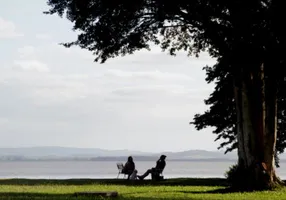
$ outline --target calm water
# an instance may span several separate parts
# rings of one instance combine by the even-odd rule
[[[106,161],[108,162],[96,161],[66,161],[46,162],[42,161],[36,162],[14,162],[16,161],[10,162],[2,161],[0,164],[0,178],[48,178],[52,179],[81,178],[116,178],[118,170],[117,171],[116,162]],[[167,178],[182,177],[224,177],[224,172],[235,162],[186,162],[168,161],[163,175]],[[154,162],[140,161],[142,162],[136,162],[136,167],[138,171],[138,174],[144,173],[146,169],[154,166]],[[286,179],[286,163],[281,163],[281,168],[277,168],[278,175],[282,178]]]

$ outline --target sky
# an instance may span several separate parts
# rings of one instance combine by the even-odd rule
[[[64,18],[41,14],[48,9],[45,0],[29,0],[30,5],[21,0],[11,0],[1,2],[0,13],[0,92],[1,96],[0,105],[0,147],[62,146],[66,147],[99,148],[116,150],[123,149],[146,151],[150,152],[171,151],[181,151],[193,149],[216,150],[219,143],[214,141],[215,136],[210,128],[198,131],[189,123],[196,113],[202,113],[209,108],[203,102],[213,90],[214,85],[205,83],[205,73],[201,68],[216,63],[205,52],[198,58],[188,57],[183,52],[173,57],[154,46],[151,51],[139,51],[132,55],[110,59],[104,64],[94,62],[94,57],[91,52],[75,47],[68,49],[58,44],[62,42],[69,42],[75,40],[77,35],[72,30],[72,24]]]

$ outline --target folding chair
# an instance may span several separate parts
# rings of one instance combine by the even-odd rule
[[[127,174],[123,173],[122,171],[124,167],[123,163],[117,163],[118,173],[117,180],[119,178],[120,174],[123,174],[125,176],[123,177],[124,179]]]
[[[162,169],[154,169],[151,173],[151,179],[154,180],[163,180],[164,179],[163,172],[164,168]]]

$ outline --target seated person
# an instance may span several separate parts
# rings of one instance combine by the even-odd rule
[[[129,156],[126,163],[125,164],[122,170],[122,174],[123,173],[128,175],[128,180],[131,174],[132,174],[135,169],[135,163],[133,162],[133,158],[130,156]]]
[[[142,180],[146,177],[151,173],[151,174],[162,173],[162,172],[164,169],[166,165],[165,159],[166,157],[166,155],[161,155],[159,159],[156,163],[156,167],[149,169],[142,175],[140,176],[138,175],[137,177],[141,180]]]

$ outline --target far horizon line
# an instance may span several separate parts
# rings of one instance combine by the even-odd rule
[[[216,150],[198,149],[190,149],[175,151],[168,150],[162,151],[146,151],[142,150],[126,149],[109,149],[94,147],[83,147],[65,146],[58,146],[48,145],[46,146],[10,146],[0,146],[0,148],[10,148],[14,149],[19,148],[66,148],[83,149],[95,149],[109,151],[130,151],[144,153],[159,153],[172,152],[170,153],[178,152],[195,151],[199,151],[216,152],[220,152],[224,153],[225,150],[221,150],[217,149]],[[236,150],[232,151],[235,152]]]

